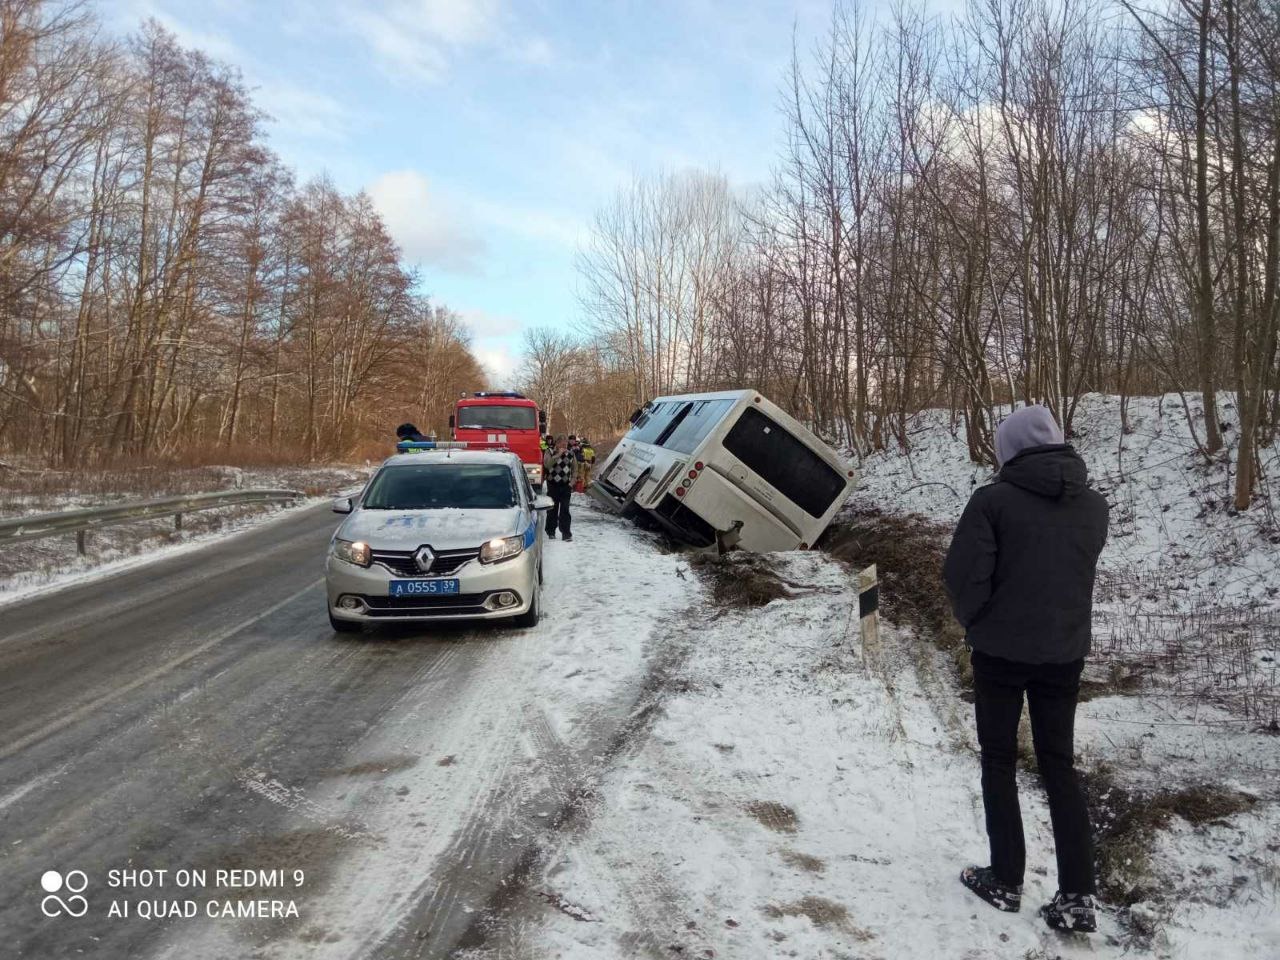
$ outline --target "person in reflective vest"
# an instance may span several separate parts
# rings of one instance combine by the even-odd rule
[[[595,451],[586,437],[581,437],[579,446],[580,468],[579,490],[582,491],[591,480],[591,474],[596,458]]]

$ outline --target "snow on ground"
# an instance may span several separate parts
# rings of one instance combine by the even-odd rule
[[[367,468],[335,466],[247,468],[229,466],[163,470],[138,469],[104,473],[81,473],[70,471],[31,471],[7,478],[0,518],[64,511],[158,497],[238,489],[297,489],[307,496],[292,507],[262,503],[185,513],[183,530],[175,530],[172,516],[98,528],[88,535],[86,556],[77,555],[74,533],[18,542],[0,558],[0,605],[86,579],[108,576],[135,565],[189,550],[334,495],[364,482]]]
[[[754,611],[709,611],[686,635],[670,639],[683,653],[650,734],[604,776],[590,823],[579,831],[549,838],[548,864],[530,886],[540,899],[507,922],[504,936],[469,954],[477,960],[665,956],[714,958],[1009,957],[1135,956],[1247,958],[1280,956],[1280,763],[1275,736],[1264,729],[1274,696],[1280,556],[1270,507],[1235,516],[1225,467],[1200,465],[1178,397],[1131,400],[1131,431],[1120,444],[1118,399],[1086,396],[1074,440],[1113,505],[1112,537],[1102,560],[1093,697],[1080,705],[1077,741],[1083,770],[1110,770],[1111,782],[1138,796],[1205,785],[1253,798],[1252,807],[1191,823],[1173,814],[1143,842],[1153,895],[1129,908],[1106,905],[1095,938],[1051,934],[1033,912],[1057,888],[1047,807],[1035,775],[1019,774],[1029,855],[1024,913],[998,914],[963,890],[955,878],[962,864],[986,862],[986,849],[972,717],[946,659],[927,639],[886,624],[879,643],[864,647],[857,629],[851,575],[830,558],[811,553],[778,556],[784,577],[809,589]],[[963,433],[951,433],[945,413],[927,413],[915,421],[912,454],[884,453],[867,461],[855,505],[922,515],[946,525],[954,522],[973,488],[991,474],[968,463]],[[1266,450],[1263,468],[1276,473],[1277,451]]]
[[[426,932],[459,916],[480,913],[501,876],[487,880],[478,874],[504,845],[526,848],[579,786],[596,778],[601,737],[626,720],[659,646],[656,640],[666,621],[699,597],[700,588],[681,556],[658,553],[648,537],[597,512],[583,497],[574,497],[574,542],[548,541],[545,545],[544,617],[537,627],[523,631],[490,624],[471,630],[391,628],[348,641],[354,645],[382,643],[390,656],[398,645],[455,640],[444,657],[428,661],[414,695],[394,705],[386,718],[350,751],[351,766],[310,789],[280,783],[261,771],[244,771],[245,788],[279,799],[293,821],[281,827],[340,829],[356,840],[332,872],[342,883],[307,896],[306,915],[314,920],[299,939],[257,944],[223,923],[175,930],[165,957],[337,958],[402,955],[383,941]]]
[[[1232,507],[1232,473],[1225,462],[1206,465],[1192,438],[1179,396],[1130,398],[1130,433],[1121,437],[1119,397],[1088,394],[1081,400],[1072,441],[1087,463],[1093,483],[1111,502],[1111,531],[1101,559],[1095,607],[1095,649],[1090,673],[1097,678],[1107,671],[1156,687],[1193,714],[1206,703],[1226,706],[1240,723],[1277,727],[1280,710],[1280,527],[1274,511],[1280,503],[1280,448],[1260,451],[1264,475],[1254,507],[1238,514]],[[946,411],[926,411],[914,420],[911,452],[886,451],[867,458],[853,503],[918,514],[948,525],[954,524],[974,487],[989,479],[991,471],[968,462],[962,425],[952,428]],[[1220,397],[1221,419],[1230,426],[1235,416],[1230,394]],[[1188,399],[1192,412],[1198,415],[1198,402]]]
[[[1200,895],[1177,912],[1151,905],[1152,939],[1144,942],[1108,910],[1094,938],[1065,937],[1049,932],[1033,912],[1056,888],[1048,810],[1034,777],[1023,776],[1022,793],[1029,857],[1024,913],[1000,914],[963,891],[956,876],[964,863],[985,862],[986,847],[971,717],[940,652],[907,631],[884,625],[878,643],[863,644],[854,611],[855,595],[850,573],[823,555],[796,553],[778,557],[783,577],[802,589],[757,610],[711,612],[682,639],[684,655],[649,736],[602,780],[592,820],[580,834],[559,837],[536,884],[540,907],[509,923],[505,938],[468,955],[475,960],[513,957],[588,960],[604,957],[772,958],[1165,956],[1238,958],[1280,955],[1276,872],[1237,882],[1242,858],[1264,856],[1278,826],[1274,813],[1248,814],[1203,829],[1177,826],[1161,838],[1155,858],[1197,878]],[[1091,709],[1107,716],[1110,701],[1098,701]]]

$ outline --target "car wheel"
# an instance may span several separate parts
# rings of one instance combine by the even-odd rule
[[[330,611],[329,616],[329,621],[333,632],[347,634],[362,632],[362,624],[357,622],[341,620],[334,617]]]
[[[540,590],[536,590],[531,604],[528,611],[513,618],[516,626],[522,628],[530,628],[536,626],[540,619]]]

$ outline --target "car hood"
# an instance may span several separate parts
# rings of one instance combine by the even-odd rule
[[[340,539],[367,542],[375,550],[411,550],[426,544],[438,550],[469,549],[478,547],[491,538],[513,536],[520,533],[522,511],[516,507],[500,509],[458,509],[452,508],[410,511],[357,509],[339,528],[337,535]]]

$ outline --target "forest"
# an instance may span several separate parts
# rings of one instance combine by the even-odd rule
[[[468,348],[468,334],[455,312],[425,297],[366,194],[346,195],[324,177],[301,185],[264,142],[263,115],[236,69],[187,48],[153,21],[128,38],[106,38],[90,7],[77,2],[0,0],[0,449],[60,467],[179,458],[197,462],[256,459],[306,461],[354,455],[378,436],[382,450],[402,410],[438,411],[442,427],[449,401],[462,390],[485,386],[485,374]]]
[[[797,45],[779,97],[786,132],[771,182],[753,190],[734,189],[719,172],[690,170],[638,176],[598,210],[579,258],[584,329],[576,341],[538,330],[529,334],[527,380],[564,398],[598,388],[601,368],[617,379],[621,407],[664,393],[755,385],[857,455],[892,445],[910,447],[912,414],[931,408],[949,409],[975,463],[993,462],[992,437],[1000,411],[1012,403],[1047,403],[1070,432],[1078,402],[1089,391],[1117,395],[1122,422],[1130,396],[1172,394],[1191,422],[1195,449],[1206,462],[1235,455],[1233,506],[1245,510],[1255,495],[1260,449],[1274,443],[1280,415],[1277,338],[1280,249],[1280,6],[1256,0],[1179,0],[1147,6],[1110,0],[971,0],[960,14],[941,16],[919,6],[836,5],[827,35],[811,49]]]
[[[1198,457],[1233,461],[1234,507],[1248,509],[1280,419],[1280,6],[1260,0],[971,0],[956,13],[921,6],[837,3],[819,40],[794,38],[790,69],[778,79],[779,150],[769,182],[740,186],[716,170],[638,171],[596,210],[577,255],[579,317],[562,328],[527,329],[518,383],[547,407],[557,428],[616,435],[635,406],[665,392],[756,386],[855,455],[910,443],[912,416],[925,409],[947,408],[975,463],[991,462],[994,425],[1010,403],[1047,403],[1070,433],[1080,397],[1094,391],[1127,398],[1169,394],[1186,413]],[[408,408],[439,429],[452,397],[486,383],[458,314],[428,297],[365,193],[346,194],[324,177],[300,184],[267,145],[263,115],[236,69],[183,46],[154,21],[127,38],[106,37],[91,8],[73,0],[0,0],[0,450],[64,466],[135,458],[269,456],[306,460],[350,457]]]

